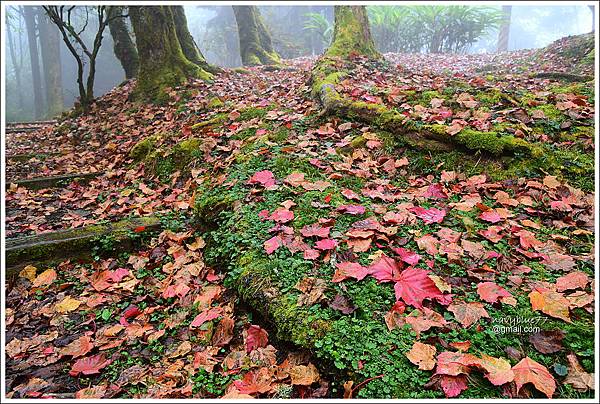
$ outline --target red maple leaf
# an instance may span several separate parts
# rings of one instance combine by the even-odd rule
[[[336,265],[337,269],[332,279],[332,282],[340,282],[346,279],[351,277],[357,280],[362,280],[365,276],[369,274],[369,269],[355,262],[341,262]]]
[[[252,325],[247,329],[246,349],[248,353],[252,352],[255,349],[259,348],[266,347],[268,343],[268,335],[267,331],[256,325]]]
[[[330,232],[331,227],[323,227],[317,224],[314,224],[310,225],[305,225],[300,231],[303,237],[310,237],[314,236],[324,238],[328,237]]]
[[[287,209],[283,208],[277,208],[269,217],[268,219],[273,220],[280,223],[286,223],[291,221],[295,218],[293,212]]]
[[[419,262],[420,258],[420,255],[404,248],[400,247],[398,248],[392,248],[393,251],[400,256],[401,260],[406,263],[410,265],[415,265]]]
[[[337,246],[337,242],[335,240],[327,238],[328,239],[323,239],[316,242],[315,247],[316,249],[321,250],[329,250],[333,249]]]
[[[220,307],[215,307],[204,311],[197,315],[191,323],[190,326],[193,327],[199,327],[207,321],[213,320],[221,315],[224,310]]]
[[[402,264],[385,255],[381,255],[380,259],[370,265],[368,269],[371,276],[372,276],[380,282],[386,282],[395,281],[400,279],[400,272],[402,268]]]
[[[425,209],[421,207],[414,207],[409,210],[420,218],[427,224],[437,223],[441,223],[446,215],[446,212],[443,208],[442,210],[435,208]]]
[[[364,206],[360,205],[342,205],[337,208],[338,211],[352,215],[358,215],[363,214],[366,210]]]
[[[260,184],[267,188],[271,187],[271,186],[275,185],[275,180],[274,176],[272,172],[268,170],[264,170],[255,173],[248,182],[250,184]]]
[[[428,271],[421,269],[412,267],[402,271],[394,287],[397,301],[401,299],[407,304],[412,305],[417,308],[421,308],[423,300],[426,299],[443,298],[443,294],[428,276]]]
[[[68,372],[72,376],[77,376],[81,373],[85,375],[95,374],[100,373],[101,369],[107,366],[112,362],[110,359],[106,359],[104,354],[99,354],[89,357],[81,358],[74,363],[71,370]]]

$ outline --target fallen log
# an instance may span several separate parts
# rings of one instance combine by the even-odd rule
[[[6,155],[6,159],[9,160],[13,160],[21,162],[25,162],[33,158],[44,158],[48,157],[57,156],[61,154],[62,153],[54,152],[50,152],[46,153],[24,153],[18,154]]]
[[[83,258],[90,257],[93,248],[101,237],[110,237],[114,250],[125,250],[131,243],[133,234],[139,233],[151,230],[157,230],[161,228],[161,222],[156,216],[127,219],[115,223],[91,225],[86,227],[59,231],[37,235],[13,238],[6,240],[5,258],[6,266],[5,278],[7,279],[15,275],[19,270],[28,265],[38,266],[50,264],[57,261],[69,258]]]
[[[98,172],[94,173],[88,173],[68,174],[55,176],[39,177],[29,179],[11,180],[6,182],[6,189],[10,188],[12,184],[16,184],[17,187],[24,187],[28,189],[35,190],[50,188],[55,188],[63,186],[63,184],[68,184],[73,181],[77,181],[81,183],[85,183],[96,177],[101,176],[104,172]]]

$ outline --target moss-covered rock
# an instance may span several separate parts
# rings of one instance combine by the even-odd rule
[[[155,148],[157,144],[161,138],[161,135],[157,134],[146,137],[134,145],[131,149],[129,153],[129,157],[133,159],[135,162],[139,162],[145,159]]]

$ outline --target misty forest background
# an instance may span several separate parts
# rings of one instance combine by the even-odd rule
[[[7,58],[6,73],[6,117],[8,122],[47,119],[73,106],[78,96],[76,62],[59,36],[56,26],[51,23],[40,7],[11,6],[7,8],[6,20],[7,30],[5,54]],[[501,7],[468,7],[442,6],[368,6],[370,22],[376,46],[383,52],[423,52],[483,53],[496,51],[502,12]],[[272,35],[274,48],[284,59],[320,55],[329,44],[333,30],[333,6],[259,6],[260,11]],[[511,12],[508,51],[542,47],[561,37],[589,32],[593,24],[593,14],[588,6],[514,6]],[[185,6],[185,11],[190,31],[209,63],[224,67],[241,66],[237,25],[231,6]],[[113,51],[113,38],[107,28],[97,57],[94,96],[101,96],[124,80],[125,74]],[[52,57],[47,50],[48,31],[58,39],[62,103],[51,105],[48,99],[51,89],[46,89],[44,61]],[[82,37],[88,44],[93,42],[97,21],[93,16],[94,8],[78,7],[74,16],[82,30]],[[34,103],[34,84],[36,78],[32,77],[30,45],[29,39],[33,33],[36,42],[40,69],[40,92],[42,106],[36,109]],[[443,25],[452,27],[450,45],[444,49],[436,49],[431,40],[435,32],[443,30]],[[445,12],[445,20],[438,17]],[[464,13],[472,13],[467,19]],[[460,10],[462,14],[453,16]]]

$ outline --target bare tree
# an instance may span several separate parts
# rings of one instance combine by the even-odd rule
[[[82,6],[85,14],[81,29],[76,29],[72,21],[77,6],[43,6],[48,16],[61,32],[63,41],[77,62],[77,79],[79,94],[79,107],[83,113],[88,111],[94,99],[93,90],[96,68],[96,58],[102,43],[103,33],[109,22],[110,18],[120,18],[117,16],[109,17],[107,11],[107,6]],[[91,50],[82,38],[82,34],[88,26],[90,15],[90,11],[97,16],[98,26]],[[87,77],[84,84],[84,67],[87,62],[89,64]],[[79,47],[81,53],[77,52]]]
[[[504,15],[504,19],[501,27],[499,33],[497,47],[497,52],[506,52],[508,49],[509,38],[511,22],[512,6],[502,6],[502,11]]]

